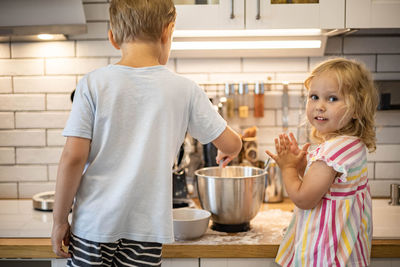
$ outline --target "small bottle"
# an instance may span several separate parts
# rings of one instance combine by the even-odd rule
[[[263,117],[264,117],[264,83],[262,82],[257,82],[255,83],[254,94],[254,117],[258,118]]]
[[[248,98],[248,84],[243,84],[241,81],[239,84],[239,108],[238,106],[239,113],[239,117],[242,118],[247,118],[249,110],[248,101],[247,96]]]
[[[235,103],[234,99],[235,91],[234,84],[232,84],[226,83],[225,86],[226,105],[227,114],[227,118],[233,118],[234,116],[234,111]]]

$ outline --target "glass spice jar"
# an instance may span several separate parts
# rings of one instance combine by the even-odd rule
[[[254,117],[258,118],[263,117],[264,117],[264,83],[262,82],[258,82],[258,80],[255,84],[254,93]]]
[[[247,118],[248,116],[249,111],[248,100],[248,85],[247,83],[243,84],[244,83],[240,82],[238,91],[239,93],[239,108],[238,106],[239,113],[239,117],[242,118]]]
[[[235,93],[235,91],[234,84],[225,83],[225,87],[226,105],[227,117],[229,118],[233,118],[235,114],[234,115],[235,103],[234,99]]]

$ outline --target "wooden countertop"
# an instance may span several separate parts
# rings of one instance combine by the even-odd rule
[[[199,244],[181,243],[177,242],[163,245],[163,257],[166,258],[274,258],[279,248],[279,244]],[[56,258],[51,248],[51,242],[49,238],[0,238],[0,258]],[[373,239],[372,244],[372,258],[400,258],[400,239]],[[265,211],[273,209],[280,209],[286,211],[292,211],[294,206],[290,200],[285,199],[284,202],[275,204],[263,204],[261,211]]]

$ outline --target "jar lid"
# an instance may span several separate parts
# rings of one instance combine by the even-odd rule
[[[254,93],[257,94],[264,94],[264,84],[261,80],[261,82],[257,81],[255,84]]]
[[[248,84],[246,83],[240,82],[239,84],[239,88],[238,90],[240,95],[247,94],[248,94]]]
[[[234,95],[235,93],[235,89],[234,84],[226,83],[225,84],[225,95]]]

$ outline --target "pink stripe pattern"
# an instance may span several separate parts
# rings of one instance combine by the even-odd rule
[[[367,176],[367,151],[365,146],[359,138],[350,136],[340,136],[319,145],[315,150],[309,152],[307,170],[314,161],[322,161],[342,175],[335,179],[330,189],[315,208],[309,210],[295,209],[292,220],[293,227],[289,227],[282,241],[275,261],[282,266],[368,266],[370,262],[372,234],[372,203]]]

